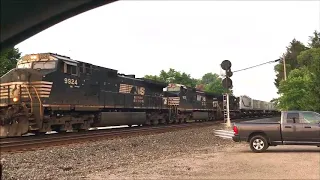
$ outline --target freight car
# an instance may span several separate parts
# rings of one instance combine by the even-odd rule
[[[243,96],[239,96],[239,110],[242,117],[248,117],[266,115],[276,115],[278,112],[274,106],[275,105],[271,102],[268,102],[257,100],[245,95],[241,95]]]
[[[203,121],[214,120],[223,118],[222,106],[223,96],[198,90],[194,88],[176,84],[166,84],[142,78],[137,78],[133,75],[127,75],[121,74],[116,70],[93,65],[85,62],[74,60],[69,57],[51,53],[27,54],[19,60],[16,67],[1,77],[0,82],[0,137],[9,137],[20,136],[27,133],[41,134],[51,131],[64,132],[70,130],[83,131],[93,127],[124,125],[151,125],[171,123],[183,123],[190,119]],[[230,103],[232,118],[241,115],[239,108],[239,98],[231,96]]]

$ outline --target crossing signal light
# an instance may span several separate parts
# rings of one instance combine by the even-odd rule
[[[233,73],[231,70],[232,69],[230,69],[226,71],[226,77],[232,77]]]
[[[228,77],[227,77],[222,80],[222,84],[224,88],[229,89],[233,86],[232,80]]]
[[[231,69],[232,64],[231,63],[229,60],[224,60],[223,62],[222,60],[221,67],[223,70],[227,70]]]
[[[222,60],[221,67],[224,71],[225,69],[226,79],[225,77],[222,81],[222,84],[224,88],[229,89],[234,85],[231,84],[233,84],[231,79],[229,78],[232,77],[233,73],[231,70],[231,66],[232,66],[231,62],[228,60],[224,60],[223,62]]]

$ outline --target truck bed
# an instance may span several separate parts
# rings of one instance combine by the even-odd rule
[[[244,123],[280,123],[281,119],[281,117],[275,117],[271,118],[267,118],[254,120],[246,121],[241,122],[241,124]]]
[[[258,133],[262,133],[266,135],[266,137],[268,137],[270,141],[280,141],[282,140],[281,127],[280,121],[280,117],[278,118],[270,118],[258,120],[248,121],[243,122],[239,123],[235,123],[234,125],[237,126],[239,134],[234,138],[239,140],[237,141],[244,141],[248,142],[249,139],[253,134]]]

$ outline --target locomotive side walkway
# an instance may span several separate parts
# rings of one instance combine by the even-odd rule
[[[49,149],[25,152],[21,153],[1,155],[1,159],[4,163],[3,172],[4,179],[270,179],[274,178],[279,179],[320,179],[320,149],[316,147],[296,147],[292,146],[284,147],[272,147],[265,153],[260,154],[252,153],[246,144],[237,144],[232,142],[232,140],[226,140],[215,136],[214,130],[223,129],[223,125],[219,124],[211,126],[184,130],[151,135],[139,136],[120,139],[98,141],[53,148]]]

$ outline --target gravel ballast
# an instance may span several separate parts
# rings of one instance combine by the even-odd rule
[[[199,151],[213,151],[217,150],[223,146],[232,145],[231,140],[225,140],[214,136],[214,129],[223,129],[223,125],[212,125],[214,126],[196,128],[158,134],[132,137],[110,140],[104,140],[79,144],[72,144],[68,146],[64,146],[49,148],[43,150],[39,150],[13,154],[1,154],[1,160],[3,163],[3,179],[86,179],[87,175],[98,174],[105,171],[116,172],[121,169],[125,169],[134,166],[138,166],[144,162],[151,162],[155,160],[162,160],[171,157],[190,154]]]

